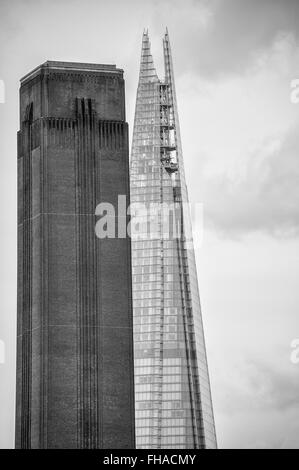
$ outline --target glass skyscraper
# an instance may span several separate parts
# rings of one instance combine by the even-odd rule
[[[216,438],[208,372],[195,261],[189,213],[183,209],[188,200],[184,171],[172,61],[168,33],[163,38],[165,77],[163,81],[158,78],[151,54],[148,33],[143,32],[141,63],[136,105],[131,158],[131,203],[137,207],[160,207],[160,209],[140,224],[139,235],[132,238],[135,377],[136,443],[138,448],[156,449],[177,448],[216,448]],[[175,208],[168,228],[174,225],[178,230],[165,230],[166,220],[163,206]],[[154,231],[149,228],[149,218],[154,219]],[[139,221],[143,221],[143,216],[139,214]]]

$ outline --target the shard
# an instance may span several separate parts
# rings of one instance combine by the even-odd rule
[[[100,203],[116,205],[119,194],[127,196],[129,192],[129,168],[128,131],[125,119],[125,104],[123,71],[114,65],[47,61],[25,76],[21,81],[20,96],[20,131],[18,135],[18,306],[16,416],[16,448],[50,449],[65,448],[69,449],[130,448],[135,446],[133,371],[133,330],[131,280],[131,250],[129,238],[98,238],[97,230]]]
[[[153,207],[169,205],[179,214],[179,226],[180,236],[165,236],[165,218],[160,209],[157,213],[154,233],[149,227],[148,218],[139,234],[132,239],[135,385],[136,442],[137,448],[158,449],[176,448],[195,449],[216,448],[216,438],[199,295],[196,269],[189,214],[183,208],[188,201],[185,178],[171,53],[168,32],[164,36],[163,42],[165,73],[165,79],[159,79],[152,58],[148,33],[146,30],[143,34],[140,72],[136,104],[131,159],[131,203],[136,206]],[[149,218],[154,218],[151,211]]]

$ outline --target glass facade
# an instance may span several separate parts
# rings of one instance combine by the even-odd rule
[[[148,33],[143,33],[140,73],[137,94],[131,158],[131,204],[161,208],[145,218],[147,222],[139,225],[138,236],[132,236],[132,263],[133,285],[135,375],[136,448],[157,449],[216,448],[216,439],[201,313],[196,269],[189,214],[181,209],[188,201],[183,162],[171,55],[168,32],[163,39],[165,77],[163,81],[158,78],[151,54]],[[170,222],[161,209],[164,205],[174,208]],[[177,230],[169,229],[175,219]],[[149,229],[149,217],[154,223]]]

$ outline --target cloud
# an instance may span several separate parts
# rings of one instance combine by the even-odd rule
[[[193,2],[192,15],[189,7],[188,30],[187,36],[185,29],[177,25],[176,40],[176,56],[178,63],[178,70],[181,74],[185,70],[210,78],[242,72],[256,51],[270,47],[278,33],[291,33],[298,37],[299,33],[299,25],[297,19],[299,15],[299,2],[295,0],[213,0],[208,2],[204,1]]]
[[[255,231],[262,231],[275,236],[299,236],[299,213],[298,209],[299,191],[299,167],[298,163],[299,151],[298,126],[288,133],[282,142],[272,140],[266,141],[252,156],[244,177],[236,182],[224,175],[212,177],[205,182],[205,222],[216,230],[225,234],[240,235]],[[263,159],[259,155],[263,153]]]
[[[225,376],[220,377],[218,384],[218,388],[222,392],[216,392],[218,403],[219,411],[232,416],[241,412],[256,412],[260,410],[266,410],[286,413],[288,410],[295,409],[299,412],[298,396],[299,378],[298,371],[294,365],[282,368],[271,364],[266,363],[261,360],[253,359],[248,356],[245,360],[233,361],[230,369],[225,371]]]
[[[223,433],[222,448],[247,449],[299,449],[299,425],[298,427],[299,412],[292,410],[286,414],[276,413],[270,413],[266,410],[261,410],[257,413],[250,413],[242,412],[235,420],[231,420],[230,417],[224,418],[221,427]],[[231,444],[233,441],[233,447]]]
[[[293,365],[280,367],[274,362],[268,362],[248,356],[244,361],[239,359],[230,361],[230,367],[225,369],[218,377],[214,387],[214,400],[217,404],[216,415],[216,423],[218,431],[221,437],[220,442],[221,447],[230,447],[233,441],[235,448],[299,448],[298,425],[299,412],[298,397],[299,377],[297,368]]]
[[[298,129],[299,125],[299,106],[290,103],[290,84],[293,77],[297,76],[299,59],[299,44],[293,34],[278,34],[270,47],[253,55],[243,74],[235,74],[224,79],[207,80],[203,77],[197,78],[193,75],[187,74],[178,81],[178,98],[180,111],[187,180],[189,184],[191,200],[204,202],[204,224],[227,236],[237,237],[255,231],[259,231],[276,236],[297,236],[299,227],[299,216],[296,204],[298,198],[299,166],[297,162],[299,151]]]

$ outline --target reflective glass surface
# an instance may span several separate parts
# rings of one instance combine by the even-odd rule
[[[165,68],[165,81],[158,78],[153,62],[148,34],[143,34],[140,73],[137,95],[131,159],[131,203],[152,204],[170,204],[178,209],[180,236],[169,236],[169,227],[165,230],[166,220],[161,211],[153,215],[155,230],[148,230],[148,223],[143,224],[138,237],[132,237],[132,265],[133,287],[135,376],[136,420],[136,442],[138,448],[216,448],[216,439],[199,296],[195,262],[189,213],[182,215],[182,204],[188,202],[183,163],[170,45],[167,32],[163,41]]]

